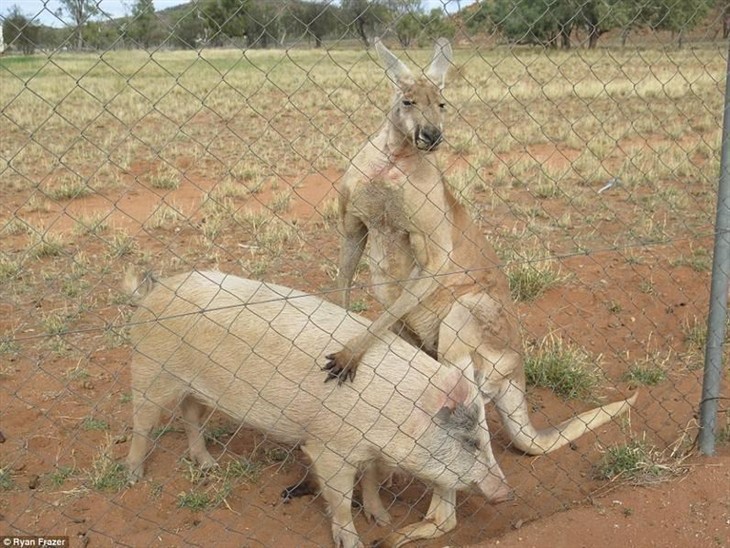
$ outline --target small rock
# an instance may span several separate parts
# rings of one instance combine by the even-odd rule
[[[31,475],[28,481],[28,488],[31,489],[35,489],[39,486],[40,482],[40,479],[38,475],[34,474],[32,475]]]
[[[512,524],[512,529],[517,530],[521,528],[524,523],[525,522],[521,519],[518,520]]]

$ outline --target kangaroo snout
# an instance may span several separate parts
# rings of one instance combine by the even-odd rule
[[[431,125],[424,126],[417,126],[415,134],[415,144],[418,149],[430,151],[436,150],[443,140],[443,134],[441,130],[435,126]]]

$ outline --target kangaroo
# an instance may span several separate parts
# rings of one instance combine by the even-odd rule
[[[390,329],[434,355],[441,362],[463,368],[472,363],[485,400],[494,402],[514,446],[527,454],[536,455],[552,452],[627,411],[636,401],[637,395],[587,411],[554,427],[539,430],[531,423],[526,397],[521,338],[508,283],[495,252],[462,204],[455,199],[431,157],[443,141],[444,100],[442,96],[447,71],[452,61],[452,50],[446,39],[436,41],[433,58],[424,76],[417,77],[379,41],[374,44],[395,90],[394,101],[379,132],[363,146],[338,184],[341,244],[337,285],[342,292],[342,305],[348,308],[354,272],[369,241],[369,264],[374,295],[386,309],[366,331],[346,342],[342,349],[328,356],[326,381],[337,379],[339,384],[354,378],[363,354]]]

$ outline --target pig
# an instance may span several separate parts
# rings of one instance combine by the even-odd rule
[[[455,491],[475,489],[493,503],[511,498],[511,491],[492,451],[482,396],[476,385],[471,365],[463,369],[442,364],[388,331],[364,355],[354,383],[344,386],[320,381],[327,354],[367,330],[371,322],[322,299],[286,287],[246,279],[214,271],[194,271],[159,280],[147,278],[141,282],[133,272],[127,272],[124,285],[137,307],[131,320],[132,361],[133,433],[127,463],[131,483],[143,478],[151,431],[158,423],[162,412],[179,410],[185,425],[191,458],[204,469],[217,465],[205,446],[201,420],[210,407],[281,442],[299,445],[309,460],[330,514],[335,545],[344,548],[363,546],[353,523],[351,502],[356,473],[362,471],[363,511],[381,525],[390,521],[378,493],[378,467],[397,468],[415,476],[435,490],[425,521],[392,533],[383,544],[396,546],[420,538],[436,537],[455,527]]]

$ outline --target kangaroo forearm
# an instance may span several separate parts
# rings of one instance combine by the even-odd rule
[[[339,264],[339,268],[337,280],[337,288],[341,291],[340,298],[343,307],[348,309],[350,300],[351,288],[356,270],[365,248],[365,241],[362,236],[359,235],[350,237],[346,236],[342,238],[340,251]]]

